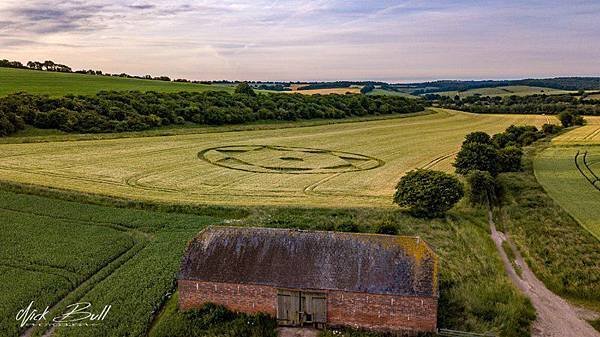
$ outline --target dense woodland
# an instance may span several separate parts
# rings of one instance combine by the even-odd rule
[[[27,125],[48,129],[58,129],[68,132],[83,132],[87,133],[137,131],[168,125],[191,123],[207,125],[239,124],[257,121],[284,120],[288,121],[319,118],[336,119],[358,116],[400,114],[415,112],[424,110],[423,102],[416,100],[392,96],[336,95],[266,94],[231,93],[218,91],[166,93],[129,91],[125,92],[104,91],[92,96],[68,96],[53,98],[48,96],[19,93],[0,98],[0,135],[4,136],[22,129]]]
[[[443,107],[476,113],[499,113],[548,114],[558,114],[565,111],[572,111],[582,115],[600,115],[600,100],[588,99],[584,99],[586,95],[578,94],[567,94],[565,95],[540,95],[518,96],[514,95],[505,97],[475,95],[462,98],[458,97],[448,97],[436,95],[426,95],[427,100],[435,100]]]

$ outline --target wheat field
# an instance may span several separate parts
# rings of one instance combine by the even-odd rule
[[[553,139],[553,145],[585,145],[600,144],[600,116],[586,116],[586,122],[587,122],[585,126],[576,128]]]
[[[51,141],[43,143],[0,144],[0,180],[33,184],[62,189],[140,200],[197,204],[318,206],[323,207],[353,207],[392,206],[391,197],[397,182],[404,173],[415,168],[428,168],[451,171],[453,158],[466,134],[479,129],[493,134],[501,131],[511,124],[540,124],[556,121],[554,117],[526,115],[478,115],[436,108],[434,113],[415,117],[270,130],[243,131],[81,141]]]

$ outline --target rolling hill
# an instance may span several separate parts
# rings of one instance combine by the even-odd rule
[[[47,94],[51,96],[61,96],[70,94],[79,95],[92,95],[103,90],[110,90],[123,91],[127,90],[150,91],[167,92],[220,90],[233,91],[233,86],[227,86],[200,84],[173,82],[116,77],[42,71],[8,68],[0,68],[0,96],[18,92],[24,92],[42,94]]]

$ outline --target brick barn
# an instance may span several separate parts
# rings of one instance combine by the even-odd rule
[[[400,236],[242,227],[211,226],[201,232],[189,244],[182,263],[178,280],[180,309],[185,310],[198,307],[208,302],[224,305],[234,311],[250,313],[262,312],[275,316],[281,325],[347,326],[379,331],[435,331],[437,320],[438,288],[438,258],[429,245],[420,238]]]

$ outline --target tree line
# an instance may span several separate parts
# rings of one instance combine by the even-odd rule
[[[502,87],[503,86],[532,86],[565,90],[570,90],[574,91],[581,90],[600,90],[600,77],[559,77],[557,78],[533,79],[507,80],[470,80],[466,81],[454,80],[442,80],[418,83],[412,83],[397,85],[393,85],[402,88],[407,88],[412,90],[412,94],[416,95],[448,91],[457,91],[462,92],[473,89]]]
[[[399,205],[408,208],[414,215],[422,217],[441,217],[467,194],[470,203],[475,206],[493,206],[498,204],[502,196],[502,190],[496,179],[498,173],[511,172],[518,172],[522,170],[522,147],[530,145],[538,140],[558,133],[563,128],[553,124],[544,124],[540,131],[534,126],[518,126],[512,125],[503,132],[491,136],[485,132],[477,131],[467,134],[453,164],[456,169],[456,173],[464,177],[467,183],[467,187],[454,175],[443,172],[427,169],[419,169],[411,171],[401,178],[396,187],[394,202]]]
[[[600,100],[592,99],[586,99],[586,94],[580,93],[578,94],[552,95],[538,95],[518,96],[514,95],[502,97],[498,96],[490,96],[474,95],[462,98],[458,96],[452,97],[443,96],[432,94],[424,95],[427,100],[436,102],[442,107],[477,113],[529,114],[559,114],[563,112],[568,111],[581,115],[600,115]]]
[[[338,119],[357,116],[401,114],[424,111],[423,101],[391,96],[369,96],[352,94],[338,95],[264,94],[256,94],[246,85],[231,93],[220,91],[168,93],[128,91],[126,92],[102,91],[93,96],[78,96],[70,95],[54,98],[44,95],[21,93],[9,95],[0,99],[0,136],[4,136],[22,129],[27,125],[45,129],[57,129],[68,132],[83,132],[88,133],[138,131],[163,126],[191,123],[201,125],[214,125],[239,124],[257,121],[283,120],[288,121],[311,119]]]

